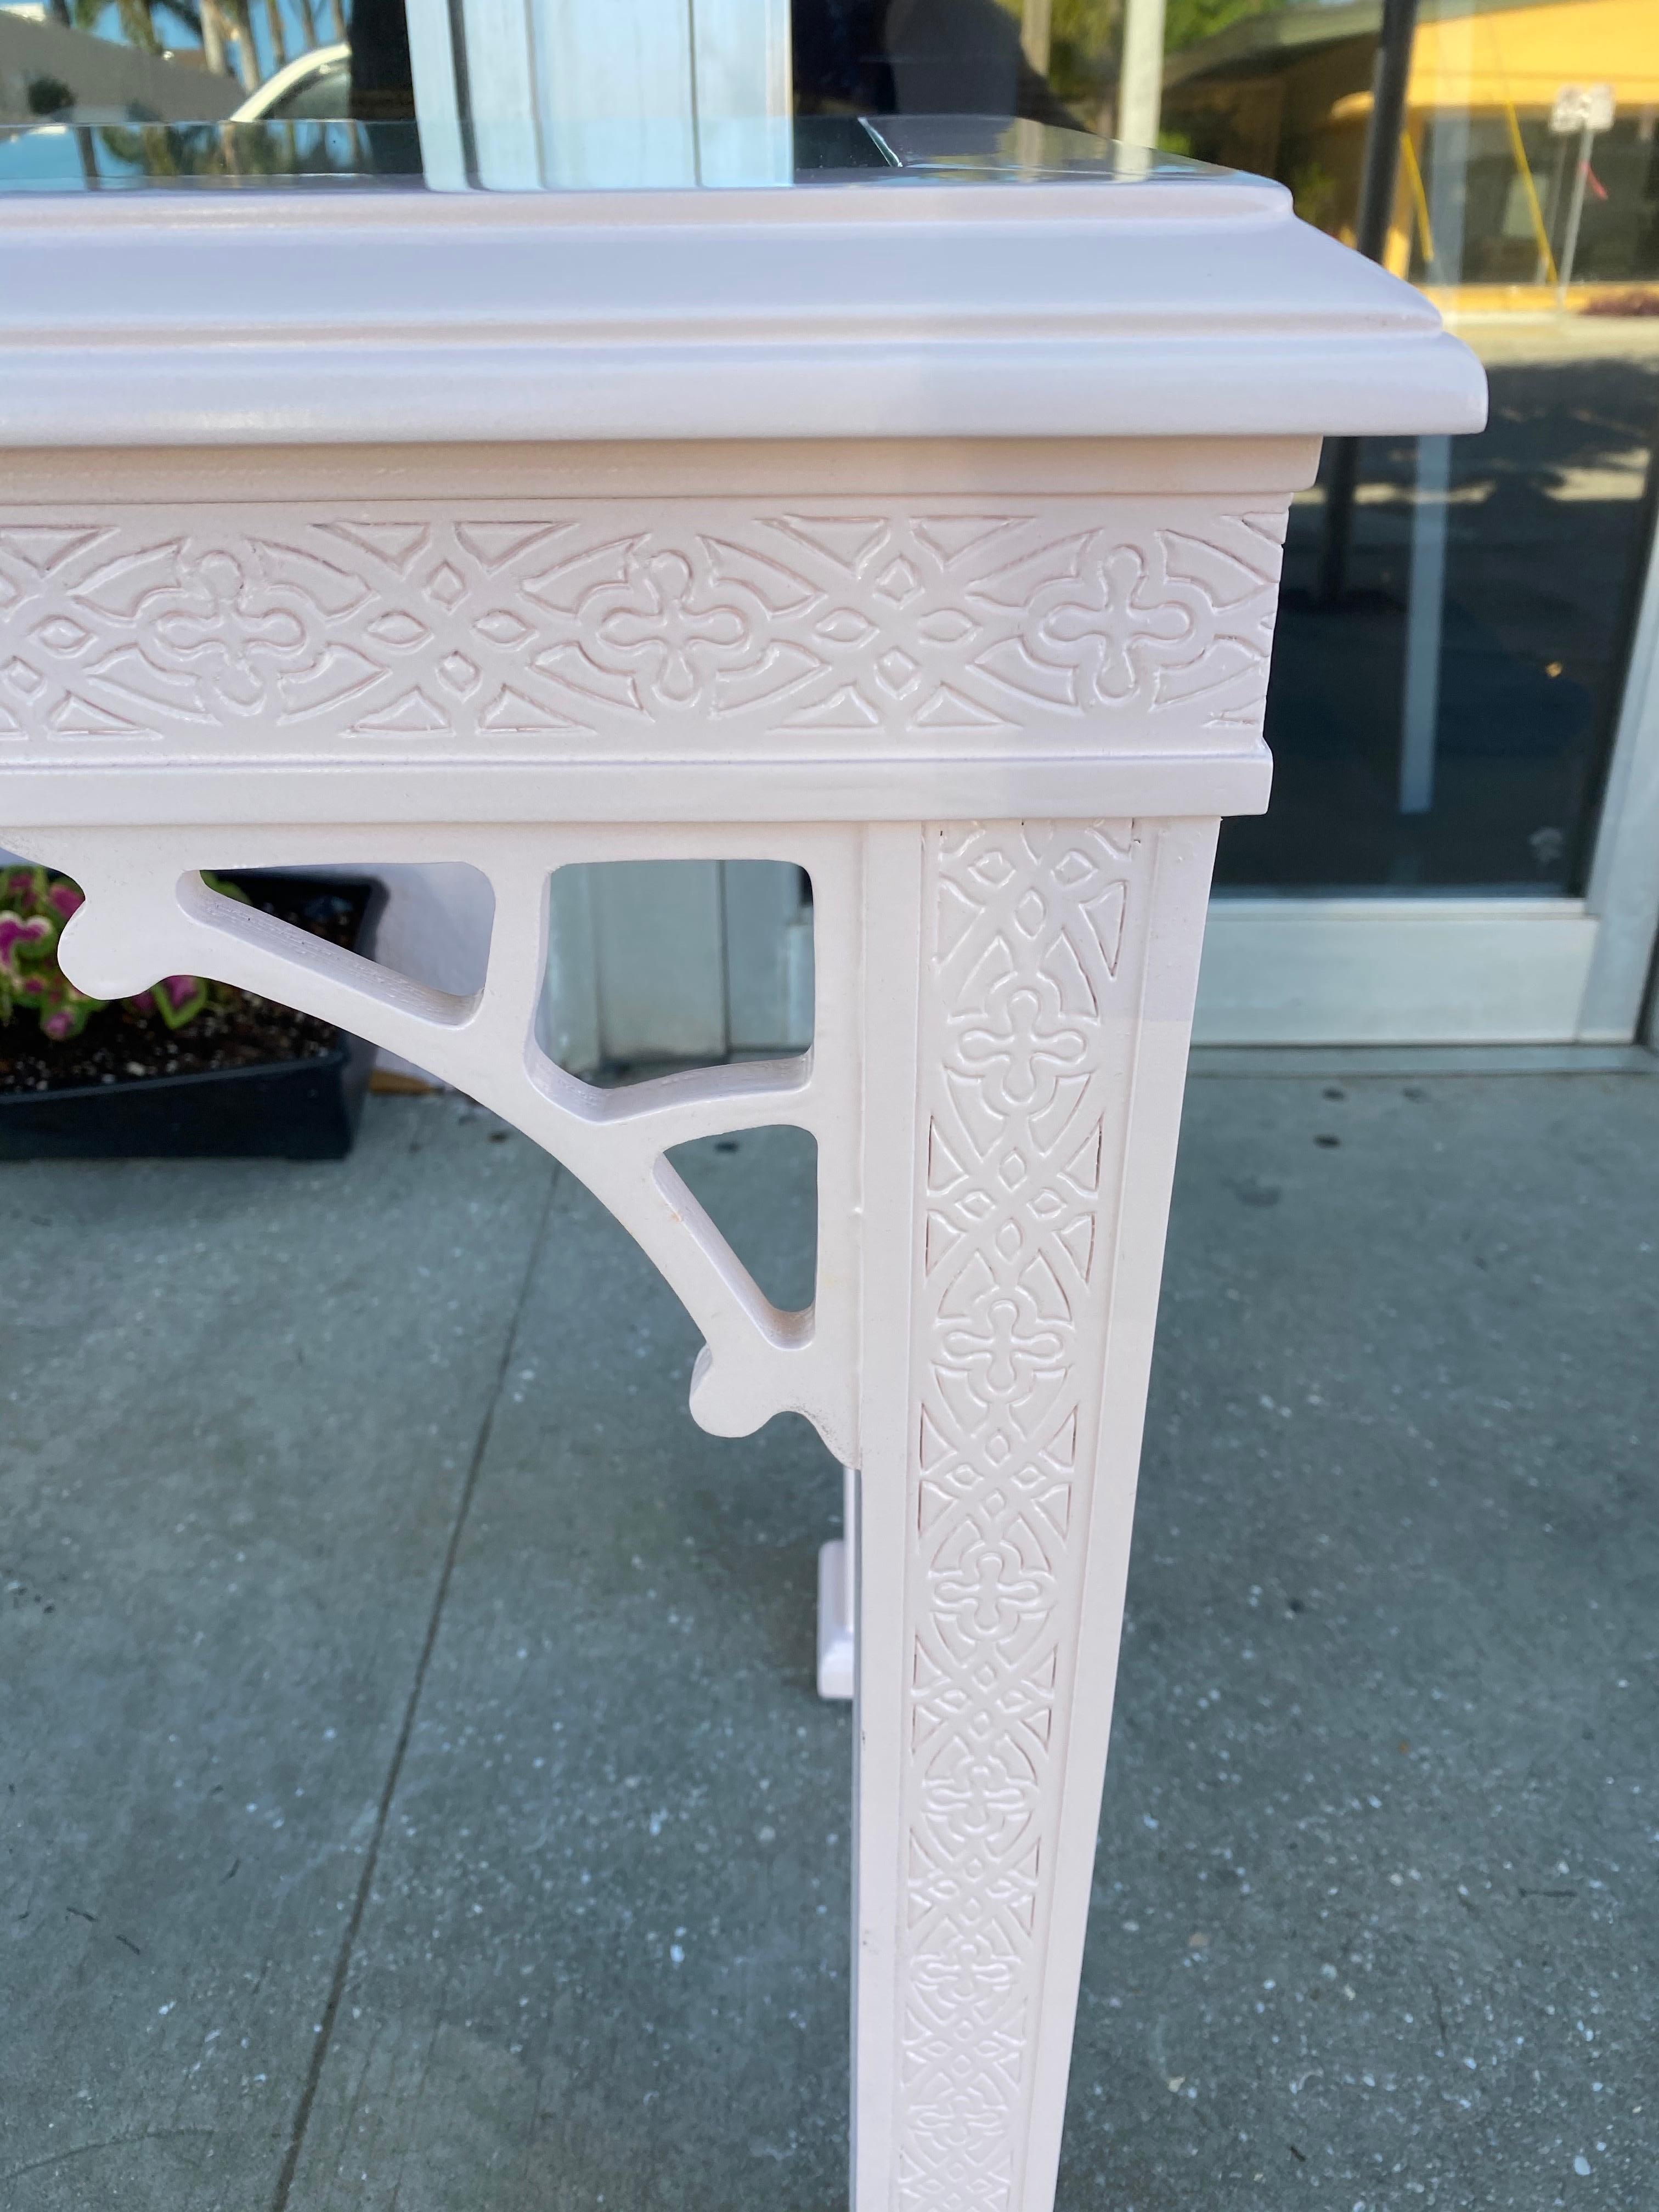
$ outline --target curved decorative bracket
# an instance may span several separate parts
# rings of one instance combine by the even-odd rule
[[[174,971],[203,975],[269,997],[397,1052],[487,1106],[565,1165],[608,1207],[661,1273],[705,1336],[691,1380],[690,1410],[701,1426],[720,1436],[750,1434],[778,1412],[801,1413],[842,1461],[856,1458],[854,1267],[847,1253],[854,1127],[851,1054],[826,1054],[822,1020],[817,1048],[800,1058],[693,1071],[608,1092],[580,1081],[548,1059],[535,1035],[547,951],[548,880],[564,860],[603,857],[604,833],[580,839],[493,825],[447,833],[440,854],[432,832],[355,832],[349,852],[319,851],[342,840],[307,832],[84,829],[52,836],[43,860],[76,878],[87,896],[61,939],[64,969],[78,987],[104,999],[133,994]],[[394,858],[466,860],[487,875],[496,902],[487,972],[481,989],[467,999],[433,989],[213,891],[202,878],[203,867],[268,866],[354,858],[366,852]],[[819,1294],[808,1310],[787,1313],[769,1301],[665,1156],[672,1148],[697,1138],[778,1123],[810,1130],[819,1149]],[[822,943],[826,916],[845,908],[830,880],[845,852],[811,855]],[[846,980],[851,948],[819,961],[821,1006]],[[657,854],[724,849],[701,831],[653,840]]]

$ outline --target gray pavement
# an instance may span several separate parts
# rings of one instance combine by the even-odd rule
[[[715,2212],[840,2204],[847,2097],[848,1715],[812,1696],[814,1551],[838,1516],[837,1473],[799,1422],[735,1443],[704,1437],[684,1410],[696,1333],[611,1222],[522,1140],[454,1099],[376,1099],[349,1164],[35,1166],[0,1170],[12,1355],[0,1386],[0,2196],[4,2212]],[[1183,1143],[1060,2193],[1062,2212],[1267,2212],[1288,2205],[1649,2208],[1659,2136],[1659,1085],[1643,1076],[1322,1079],[1272,1075],[1195,1080]],[[711,1209],[785,1296],[809,1274],[811,1153],[770,1131],[686,1163]]]

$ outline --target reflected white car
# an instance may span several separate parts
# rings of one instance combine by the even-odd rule
[[[234,124],[283,120],[346,120],[350,117],[351,52],[349,43],[341,42],[312,50],[279,70],[242,103],[228,119]]]

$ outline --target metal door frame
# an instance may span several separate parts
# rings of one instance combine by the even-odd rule
[[[1536,898],[1484,895],[1285,896],[1222,894],[1212,902],[1194,1036],[1199,1045],[1621,1045],[1659,1039],[1650,999],[1659,929],[1659,546],[1650,515],[1644,575],[1632,633],[1589,877],[1583,897]]]

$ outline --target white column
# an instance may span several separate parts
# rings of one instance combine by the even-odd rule
[[[408,0],[411,62],[426,180],[434,190],[466,190],[469,162],[478,185],[498,190],[788,184],[793,177],[791,49],[787,0],[459,0],[455,15],[443,0]]]
[[[536,51],[532,38],[533,9],[524,0],[459,0],[454,19],[460,26],[463,49],[458,76],[464,86],[465,112],[472,144],[477,182],[486,189],[531,191],[544,182],[544,159],[536,96]]]
[[[580,1076],[592,1073],[603,1059],[592,868],[579,864],[557,869],[550,879],[549,906],[549,960],[543,1002],[544,1039],[547,1051],[560,1066]]]
[[[1115,131],[1116,138],[1127,144],[1152,148],[1157,145],[1160,118],[1164,61],[1165,0],[1125,0]]]
[[[412,84],[426,185],[433,191],[453,192],[468,189],[467,161],[461,122],[461,101],[457,79],[449,12],[446,0],[405,0],[405,15],[410,55]]]
[[[733,860],[720,867],[726,1042],[733,1052],[800,1050],[811,1044],[813,1023],[813,908],[804,901],[800,872],[773,862]]]
[[[793,179],[793,82],[788,0],[693,0],[690,15],[696,122],[697,181],[705,185],[789,185]]]
[[[1214,823],[977,823],[870,833],[866,941],[920,944],[915,988],[893,974],[867,1001],[860,1580],[854,2212],[1048,2212],[1054,2191],[1107,1741],[1163,1242],[1215,826]]]
[[[823,1545],[819,1552],[817,1678],[818,1695],[827,1700],[848,1700],[854,1696],[856,1669],[855,1628],[858,1582],[858,1474],[853,1468],[842,1467],[842,1535]]]
[[[544,133],[546,182],[566,186],[670,186],[696,184],[696,167],[690,6],[686,0],[512,0],[532,15],[536,27],[535,84]]]
[[[727,1049],[720,863],[708,860],[621,861],[589,871],[596,965],[598,1024],[603,1058],[619,1060],[659,1058],[719,1060]]]

